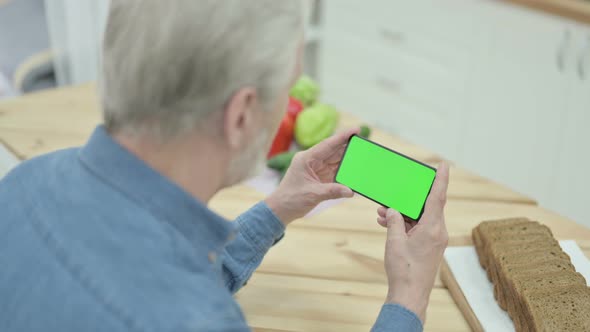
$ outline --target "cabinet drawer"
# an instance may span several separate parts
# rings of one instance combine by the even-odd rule
[[[410,56],[395,53],[382,47],[370,46],[358,40],[332,39],[326,40],[322,54],[322,79],[326,82],[333,81],[337,76],[339,80],[345,80],[354,84],[366,86],[394,99],[401,99],[408,103],[420,105],[424,112],[447,112],[455,107],[456,101],[464,93],[466,81],[459,70],[443,66]],[[326,90],[330,88],[328,83]]]
[[[325,78],[322,81],[324,91],[323,100],[333,104],[342,110],[352,113],[372,125],[383,129],[416,143],[437,151],[448,157],[454,158],[456,154],[456,137],[461,130],[461,122],[458,118],[458,113],[453,111],[463,107],[463,99],[457,100],[455,106],[447,105],[443,106],[424,101],[407,98],[397,92],[395,86],[390,86],[386,83],[380,86],[378,81],[368,75],[361,77],[351,77],[342,73],[338,73]]]
[[[361,43],[356,47],[351,47],[350,41],[333,39],[325,41],[320,69],[322,73],[321,80],[324,93],[323,100],[356,115],[374,125],[452,157],[456,155],[456,143],[453,139],[461,129],[462,122],[458,115],[465,108],[466,81],[460,72],[428,63],[417,59],[385,50],[378,52],[372,52]]]
[[[334,104],[340,108],[359,114],[359,112],[366,112],[370,118],[381,118],[393,114],[406,118],[416,118],[427,117],[434,120],[440,120],[454,118],[457,114],[456,110],[460,109],[463,105],[463,99],[457,94],[445,98],[437,96],[425,94],[421,97],[415,97],[409,92],[403,91],[404,87],[395,81],[380,77],[369,72],[365,75],[359,76],[352,76],[341,72],[322,79],[325,101]],[[352,109],[352,106],[362,106],[363,109],[358,110]],[[408,90],[414,88],[409,86]]]
[[[484,40],[481,35],[486,23],[481,22],[481,17],[473,14],[481,10],[480,1],[464,0],[450,0],[444,1],[427,0],[405,1],[398,0],[365,2],[350,0],[327,0],[324,28],[326,35],[338,35],[355,36],[364,40],[375,40],[391,42],[401,49],[406,43],[411,50],[412,41],[419,39],[424,39],[433,43],[446,44],[464,51],[475,48]]]

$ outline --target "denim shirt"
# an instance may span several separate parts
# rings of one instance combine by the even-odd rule
[[[225,220],[115,142],[100,125],[85,146],[59,151],[24,162],[0,181],[0,331],[250,331],[245,318],[233,296],[246,282],[259,265],[265,254],[284,234],[284,225],[262,201],[231,222]],[[387,304],[382,309],[373,331],[419,331],[423,326],[414,314],[398,305]]]

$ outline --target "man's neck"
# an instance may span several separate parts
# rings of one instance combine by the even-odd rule
[[[220,148],[207,140],[200,137],[186,135],[179,139],[174,139],[162,144],[145,137],[130,136],[122,133],[117,133],[112,136],[117,142],[141,160],[206,205],[211,198],[222,186],[225,173],[225,157],[220,152]]]

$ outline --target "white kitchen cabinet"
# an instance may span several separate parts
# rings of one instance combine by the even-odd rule
[[[463,111],[464,129],[459,160],[466,166],[476,170],[483,175],[493,178],[542,201],[548,200],[548,180],[555,172],[557,154],[560,148],[558,138],[563,130],[563,118],[566,113],[571,84],[570,73],[573,69],[572,53],[573,37],[569,22],[544,15],[531,15],[523,8],[503,5],[491,8],[494,21],[500,22],[493,31],[488,55],[478,60],[479,68],[472,78],[468,107]]]
[[[323,100],[345,110],[358,115],[372,123],[415,142],[431,148],[451,157],[456,156],[457,146],[453,136],[445,133],[460,130],[460,111],[464,106],[467,81],[473,62],[481,46],[478,37],[486,27],[477,24],[472,1],[450,0],[444,3],[426,0],[409,2],[405,1],[376,1],[371,3],[348,0],[327,0],[324,20],[320,77],[324,92]]]
[[[560,148],[558,154],[556,172],[550,190],[551,195],[547,203],[549,207],[558,210],[565,215],[590,227],[590,216],[588,204],[590,200],[590,176],[588,172],[590,165],[590,28],[580,27],[576,30],[580,31],[575,37],[576,49],[575,70],[570,71],[569,75],[573,82],[571,95],[568,105],[568,111],[564,118],[564,130],[560,140]]]

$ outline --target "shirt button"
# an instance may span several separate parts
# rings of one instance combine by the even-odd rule
[[[211,263],[215,263],[217,259],[217,254],[214,252],[209,252],[208,256],[209,260]]]

